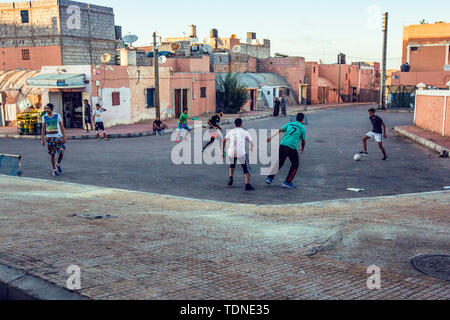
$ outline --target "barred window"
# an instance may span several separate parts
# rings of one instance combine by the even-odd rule
[[[22,52],[22,60],[30,60],[30,50],[28,49],[24,49],[20,52]]]

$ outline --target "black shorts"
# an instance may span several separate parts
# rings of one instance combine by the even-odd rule
[[[104,123],[102,122],[95,122],[95,127],[96,131],[102,130],[103,131],[105,130],[104,125]]]
[[[237,164],[238,160],[242,167],[244,174],[249,174],[251,173],[248,156],[246,155],[240,158],[234,157],[235,158],[230,158],[230,160],[233,159],[233,163],[230,166],[231,169],[235,169]]]

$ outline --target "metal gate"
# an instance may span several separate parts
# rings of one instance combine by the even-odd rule
[[[415,109],[415,96],[417,88],[414,86],[387,86],[388,91],[388,102],[387,107],[395,109],[396,108],[404,108]]]

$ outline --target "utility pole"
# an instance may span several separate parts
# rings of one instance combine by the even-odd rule
[[[153,65],[154,63],[154,68],[155,88],[155,96],[156,118],[160,118],[161,115],[160,110],[160,102],[159,71],[159,51],[157,41],[157,35],[155,31],[153,34],[153,42],[154,60]]]
[[[342,53],[339,53],[338,57],[339,71],[338,88],[338,104],[340,104],[341,90],[341,69],[342,57]]]
[[[387,61],[387,54],[388,20],[388,12],[385,12],[383,18],[383,23],[382,27],[383,35],[383,42],[382,63],[381,73],[380,96],[380,106],[382,110],[386,110],[386,81],[387,65],[386,67]]]

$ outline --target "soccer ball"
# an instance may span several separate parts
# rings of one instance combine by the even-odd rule
[[[354,160],[356,161],[360,161],[362,158],[363,157],[359,154],[357,154],[354,156]]]

